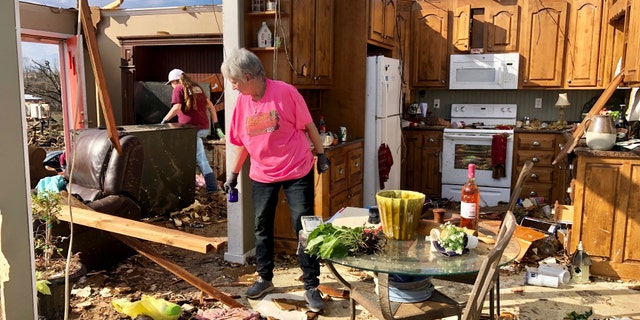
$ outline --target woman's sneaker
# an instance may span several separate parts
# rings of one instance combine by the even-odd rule
[[[321,312],[324,307],[324,300],[323,300],[321,292],[317,288],[307,289],[304,295],[305,300],[308,304],[309,309],[313,312]]]
[[[267,281],[260,277],[246,292],[246,297],[252,299],[257,299],[261,297],[265,294],[274,290],[274,286],[272,282],[273,281]]]

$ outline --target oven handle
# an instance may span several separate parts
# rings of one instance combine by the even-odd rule
[[[491,140],[493,139],[493,135],[477,135],[469,136],[462,134],[446,134],[446,133],[442,136],[446,139],[455,140],[460,139],[476,141],[482,141]],[[506,140],[513,140],[513,135],[509,135]]]

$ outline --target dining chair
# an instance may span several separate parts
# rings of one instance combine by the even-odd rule
[[[432,295],[428,300],[412,303],[393,302],[389,300],[388,275],[379,274],[378,281],[378,293],[376,296],[372,284],[356,285],[351,288],[350,297],[351,319],[355,319],[355,307],[358,302],[379,319],[391,320],[396,319],[436,319],[454,316],[464,320],[479,319],[481,314],[487,292],[491,289],[498,276],[498,264],[516,228],[516,219],[512,212],[508,210],[496,238],[496,243],[487,255],[483,257],[479,270],[475,277],[473,288],[467,301],[460,303],[437,290],[433,291]]]

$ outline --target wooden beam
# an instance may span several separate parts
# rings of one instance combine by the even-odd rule
[[[566,157],[574,149],[584,133],[586,129],[585,126],[586,122],[590,121],[592,117],[598,114],[615,91],[624,78],[624,69],[614,78],[592,107],[589,112],[584,118],[580,124],[578,124],[572,136],[571,140],[566,143],[564,147],[552,163],[554,165]]]
[[[119,154],[122,154],[122,151],[112,109],[110,98],[106,84],[101,57],[98,48],[95,36],[95,29],[93,25],[89,7],[86,0],[79,0],[79,8],[78,10],[81,18],[81,22],[89,52],[90,59],[92,63],[93,70],[98,88],[98,93],[101,109],[106,123],[106,127],[110,140]]]
[[[219,301],[232,308],[243,308],[246,307],[229,296],[221,292],[206,282],[195,276],[179,266],[162,257],[161,255],[142,242],[136,239],[129,237],[116,234],[112,235],[135,250],[142,255],[148,258],[167,270],[199,289],[208,294]]]
[[[98,229],[114,233],[164,244],[201,253],[206,253],[212,250],[217,252],[227,244],[227,237],[206,237],[171,229],[133,220],[102,213],[88,209],[81,208],[73,206],[62,205],[62,210],[58,218],[63,221],[70,221],[71,213],[73,216],[73,223]]]

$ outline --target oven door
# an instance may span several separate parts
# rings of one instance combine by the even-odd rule
[[[493,130],[461,130],[453,131],[445,129],[443,136],[443,153],[442,184],[450,184],[463,185],[467,180],[467,170],[470,163],[476,164],[476,183],[480,186],[506,188],[510,188],[513,152],[513,132],[504,130],[497,131]],[[493,167],[491,162],[492,156],[492,145],[493,135],[504,132],[510,133],[507,142],[505,168],[506,177],[493,178]]]

